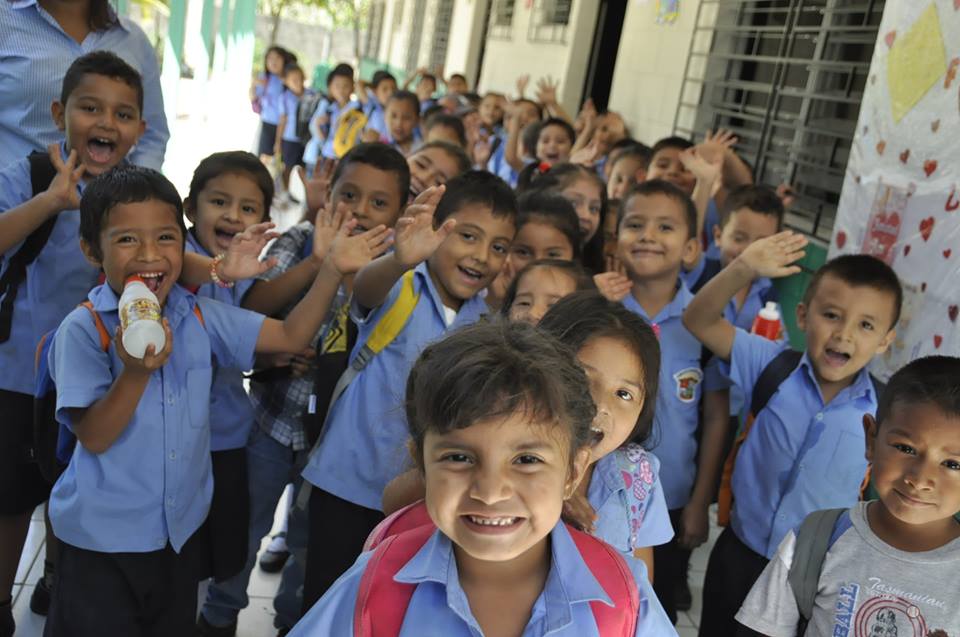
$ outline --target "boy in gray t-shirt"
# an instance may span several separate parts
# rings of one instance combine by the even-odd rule
[[[894,375],[880,399],[877,417],[864,415],[867,444],[866,457],[872,464],[872,479],[880,499],[861,503],[842,515],[834,529],[819,578],[819,587],[812,616],[804,635],[810,637],[960,637],[960,589],[956,585],[960,564],[960,525],[954,517],[960,506],[960,358],[929,357],[913,361]],[[801,616],[788,577],[796,542],[795,533],[789,533],[751,591],[735,619],[756,632],[773,637],[795,637]]]

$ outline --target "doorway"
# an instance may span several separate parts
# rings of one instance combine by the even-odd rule
[[[592,42],[592,47],[583,92],[583,102],[591,96],[597,109],[600,113],[606,109],[609,101],[613,77],[627,6],[627,0],[600,0],[597,15],[597,21]]]

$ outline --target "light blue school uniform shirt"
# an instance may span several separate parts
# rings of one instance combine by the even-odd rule
[[[452,542],[437,530],[413,558],[405,564],[395,576],[395,581],[416,584],[398,637],[482,637],[481,627],[470,609],[469,601],[460,583]],[[543,591],[534,603],[530,619],[522,633],[523,637],[600,637],[589,601],[600,601],[612,605],[612,602],[585,562],[565,526],[559,522],[550,533],[551,564]],[[352,636],[354,611],[361,579],[372,552],[366,552],[338,580],[291,631],[288,637]],[[640,612],[635,635],[639,637],[670,637],[678,635],[659,603],[648,582],[646,568],[641,560],[627,560],[628,564],[639,586]]]
[[[329,117],[329,127],[327,136],[322,145],[321,154],[324,158],[333,159],[339,159],[334,149],[334,141],[339,124],[339,120],[343,114],[353,110],[362,110],[362,104],[357,100],[352,100],[343,106],[340,106],[336,101],[325,101],[321,102],[314,116],[316,118],[323,115],[325,111]],[[324,107],[324,111],[320,110]]]
[[[326,421],[318,449],[311,455],[302,476],[313,485],[352,503],[380,511],[382,494],[387,483],[410,466],[406,443],[409,435],[403,407],[406,382],[409,371],[422,350],[450,330],[475,322],[487,309],[485,300],[478,295],[464,302],[454,320],[448,325],[444,307],[424,261],[414,271],[414,290],[419,296],[419,300],[403,329],[391,343],[372,359],[365,369],[359,373],[332,407]],[[365,315],[357,305],[353,305],[351,314],[359,329],[357,341],[350,358],[351,363],[367,341],[382,316],[397,301],[403,280],[396,283],[382,305]]]
[[[110,13],[117,17],[117,23],[103,31],[93,31],[80,43],[65,33],[55,19],[34,0],[0,1],[0,96],[0,168],[18,160],[35,150],[42,150],[64,138],[51,119],[50,104],[60,98],[64,75],[74,58],[96,50],[107,50],[116,54],[141,74],[144,93],[143,118],[147,123],[146,129],[129,158],[132,163],[160,170],[163,162],[169,131],[164,110],[156,53],[141,29],[126,17],[118,16],[109,8]]]
[[[243,369],[232,368],[219,365],[214,368],[213,383],[210,395],[210,417],[211,451],[245,448],[254,420],[253,408],[243,384]],[[236,282],[231,288],[221,287],[212,282],[200,286],[196,292],[196,296],[212,299],[234,307],[240,307],[242,300],[255,281],[248,279]],[[187,233],[186,242],[186,251],[208,256],[213,256],[202,247],[192,230]]]
[[[261,120],[265,123],[275,125],[279,124],[279,119],[282,107],[282,97],[286,89],[281,77],[267,73],[260,73],[259,79],[266,77],[267,81],[265,86],[258,84],[255,89],[255,94],[259,99],[261,108],[260,115]]]
[[[87,293],[96,285],[99,270],[88,262],[80,250],[79,237],[79,209],[61,211],[58,215],[50,237],[35,261],[27,267],[26,278],[19,286],[13,308],[10,339],[0,344],[0,389],[32,395],[34,390],[34,367],[36,348],[43,335],[57,327],[67,314],[86,298]],[[33,197],[28,160],[24,157],[0,171],[0,215],[26,202]],[[4,272],[9,264],[9,260],[23,246],[21,241],[1,256],[0,266]],[[66,160],[65,146],[61,144],[61,158]],[[81,194],[86,184],[82,181],[78,188]]]
[[[303,96],[298,96],[289,90],[285,90],[281,98],[281,113],[286,116],[285,126],[282,132],[282,140],[289,142],[300,142],[300,138],[297,134],[298,114],[298,108],[300,101],[303,97],[308,97],[308,89],[305,89]]]
[[[665,544],[673,538],[674,534],[659,478],[660,463],[656,456],[635,444],[629,444],[601,458],[594,467],[587,491],[588,500],[597,515],[594,535],[622,552],[628,560],[634,560],[633,553],[636,549]]]
[[[707,209],[705,214],[704,229],[706,244],[704,254],[706,258],[720,260],[720,249],[714,238],[713,227],[720,225],[720,216],[718,207],[712,197],[708,203]]]
[[[388,135],[388,130],[385,118],[385,109],[376,99],[372,92],[368,92],[368,101],[364,108],[364,112],[367,117],[367,121],[366,128],[377,131],[381,138]]]
[[[211,387],[214,365],[243,369],[252,367],[254,350],[264,316],[193,295],[176,285],[170,290],[162,315],[169,321],[174,340],[172,354],[162,369],[153,372],[129,424],[106,451],[95,455],[78,443],[69,464],[53,488],[49,502],[50,518],[56,537],[76,547],[99,552],[151,552],[163,549],[169,543],[177,553],[202,524],[208,513],[212,491],[209,424]],[[50,352],[50,370],[57,387],[57,420],[73,430],[69,409],[88,407],[107,394],[123,365],[113,345],[104,353],[93,321],[87,309],[77,307],[60,326]],[[92,289],[88,297],[111,335],[118,325],[118,295],[106,284]],[[194,314],[194,304],[201,308],[204,326]]]
[[[698,408],[702,391],[703,372],[700,366],[702,345],[682,324],[682,313],[693,297],[684,283],[680,280],[675,297],[654,317],[649,317],[631,293],[622,302],[626,308],[638,314],[658,328],[661,351],[661,364],[654,422],[655,446],[650,447],[666,469],[661,478],[667,505],[670,510],[682,508],[689,500],[697,472],[696,459],[697,450],[696,433],[699,419]]]
[[[809,357],[804,353],[800,364],[783,383],[760,414],[739,451],[732,479],[734,503],[731,515],[732,527],[738,538],[757,553],[772,558],[787,532],[797,528],[808,514],[816,510],[855,506],[867,466],[864,456],[865,443],[862,421],[863,413],[876,413],[877,401],[873,385],[866,370],[861,370],[851,384],[825,406]],[[786,346],[737,329],[731,354],[731,379],[743,390],[748,405],[754,387],[763,369]]]

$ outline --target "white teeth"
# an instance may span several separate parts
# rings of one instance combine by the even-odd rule
[[[142,278],[158,278],[163,276],[163,273],[156,272],[153,272],[149,273],[138,273],[138,275]]]
[[[468,516],[471,522],[479,525],[488,526],[510,526],[516,522],[517,518],[513,517],[501,518],[491,518],[472,516]]]

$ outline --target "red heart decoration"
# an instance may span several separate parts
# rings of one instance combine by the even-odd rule
[[[847,237],[845,231],[839,231],[836,236],[836,240],[838,248],[842,249],[846,242]]]
[[[900,160],[903,164],[906,164],[909,158],[910,154],[910,151],[911,150],[907,149],[902,152],[901,152],[899,156]]]
[[[927,241],[931,235],[935,222],[934,217],[928,217],[920,222],[919,227],[920,232],[923,239]]]
[[[906,245],[905,245],[903,250],[904,256],[908,256],[911,250],[911,246],[908,244]]]
[[[940,126],[940,119],[938,119],[931,123],[931,129],[933,133],[937,132]]]
[[[949,249],[944,249],[942,253],[945,259],[949,259],[952,253],[952,249],[947,248]]]
[[[884,39],[888,47],[892,47],[896,37],[896,30],[892,30],[885,35]]]
[[[921,287],[921,291],[924,292],[926,291],[927,287],[927,286],[926,282],[922,282]]]
[[[938,164],[937,160],[926,160],[923,165],[924,172],[928,178],[932,173],[936,171]]]
[[[951,322],[956,323],[958,316],[960,313],[960,307],[957,305],[952,305],[948,307],[948,316]]]
[[[933,338],[935,348],[939,349],[941,345],[943,340],[941,335],[934,335]]]
[[[883,139],[877,143],[876,148],[877,151],[879,155],[883,155],[884,152],[886,147],[886,143]]]

